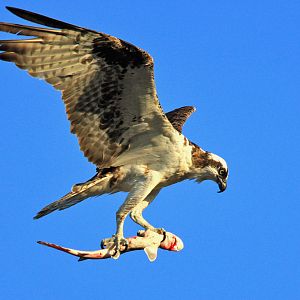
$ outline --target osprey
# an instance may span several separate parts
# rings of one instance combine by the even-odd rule
[[[81,149],[88,160],[96,165],[96,175],[84,183],[75,184],[70,192],[60,199],[44,207],[34,218],[38,219],[56,210],[62,210],[74,205],[89,197],[122,191],[128,192],[127,198],[116,213],[117,232],[112,237],[115,247],[115,259],[120,255],[120,246],[126,243],[123,233],[124,220],[129,214],[133,221],[145,228],[161,233],[163,229],[154,227],[143,218],[142,212],[154,199],[162,188],[186,179],[194,179],[199,183],[205,180],[211,180],[217,183],[221,193],[226,189],[228,173],[226,162],[220,157],[204,150],[187,139],[182,133],[182,126],[190,115],[195,111],[194,107],[188,106],[179,108],[165,114],[160,106],[154,82],[153,59],[147,52],[125,41],[107,34],[73,25],[31,12],[16,8],[6,7],[9,11],[22,18],[51,28],[36,27],[6,23],[0,23],[0,31],[31,37],[26,39],[0,41],[0,59],[6,61],[15,63],[17,67],[27,70],[30,75],[43,79],[62,92],[62,98],[66,107],[66,112],[71,124],[71,132],[76,134]]]

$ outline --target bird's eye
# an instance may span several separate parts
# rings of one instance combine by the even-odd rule
[[[219,171],[219,175],[223,177],[226,177],[227,171],[226,173],[226,169],[222,168],[220,168]]]

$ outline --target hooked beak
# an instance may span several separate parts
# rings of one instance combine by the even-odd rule
[[[222,179],[218,177],[217,180],[218,185],[220,190],[219,189],[218,193],[221,193],[225,191],[227,187],[227,182],[226,180],[222,180]]]

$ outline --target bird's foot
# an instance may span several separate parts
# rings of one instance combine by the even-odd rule
[[[154,232],[158,234],[163,235],[163,241],[166,237],[166,236],[167,231],[163,228],[159,228],[152,227],[148,228],[145,228],[145,230],[141,230],[138,232],[138,236],[143,236],[141,237],[145,236],[145,234],[148,230]]]
[[[165,235],[167,231],[163,228],[154,228],[153,231],[159,234]]]
[[[110,238],[103,239],[101,242],[101,249],[108,248],[112,258],[114,259],[118,259],[122,250],[123,252],[128,246],[128,241],[124,237],[117,234],[115,235],[114,235]]]
[[[166,238],[167,231],[163,228],[154,228],[154,231],[159,234],[162,235],[163,235],[163,237],[162,241],[164,241]]]

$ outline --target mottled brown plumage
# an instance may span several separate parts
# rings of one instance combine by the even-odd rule
[[[163,123],[168,122],[159,106],[156,96],[153,72],[153,61],[150,55],[144,51],[124,41],[106,34],[83,28],[19,9],[9,8],[11,12],[25,19],[44,25],[59,28],[59,30],[39,28],[5,23],[0,23],[0,30],[21,35],[37,37],[25,40],[12,40],[0,41],[0,50],[5,52],[0,54],[0,59],[13,62],[19,67],[28,71],[30,75],[41,78],[53,85],[56,89],[61,90],[68,117],[71,123],[71,132],[77,135],[81,149],[89,160],[99,167],[109,167],[114,165],[117,156],[129,149],[131,142],[141,130],[131,131],[131,127],[136,125],[141,128],[152,127],[155,118],[143,118],[150,113]],[[135,105],[129,105],[128,98],[134,103],[140,101]],[[138,88],[143,84],[143,89]]]
[[[198,182],[209,179],[217,182],[221,191],[225,190],[228,173],[226,163],[221,157],[205,151],[187,139],[182,133],[183,124],[196,109],[191,106],[182,107],[165,114],[160,105],[155,87],[153,59],[147,52],[131,44],[113,36],[67,23],[17,8],[7,8],[13,13],[25,19],[54,29],[7,23],[0,23],[0,31],[29,37],[22,40],[0,40],[0,60],[16,63],[17,67],[27,70],[30,75],[43,79],[62,92],[62,96],[71,125],[71,132],[77,135],[80,147],[84,154],[97,168],[97,174],[86,182],[74,185],[71,191],[63,197],[43,208],[34,218],[40,218],[56,210],[63,210],[87,198],[107,193],[128,192],[128,196],[116,214],[117,230],[113,240],[115,247],[113,256],[118,257],[123,240],[123,224],[128,213],[134,221],[146,229],[161,232],[145,220],[142,215],[143,210],[152,202],[162,188],[186,179],[194,179]]]
[[[169,120],[172,124],[174,128],[180,132],[182,132],[182,128],[187,119],[188,118],[189,118],[192,113],[196,111],[196,108],[192,106],[187,106],[179,108],[178,108],[170,112],[166,113],[166,115]]]

